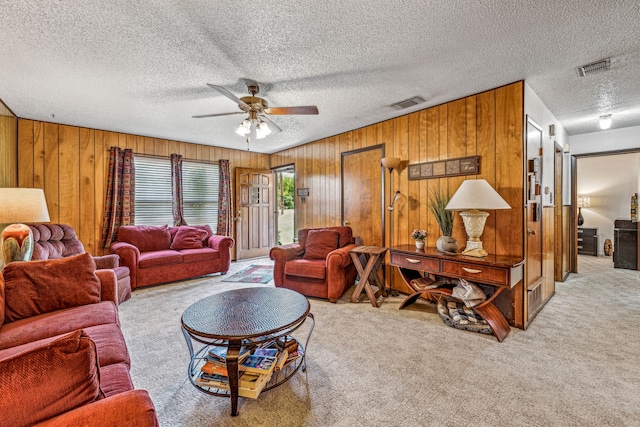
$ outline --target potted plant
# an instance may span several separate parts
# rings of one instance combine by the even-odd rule
[[[424,230],[414,229],[411,235],[411,236],[415,241],[416,246],[419,250],[424,248],[424,239],[427,237],[428,233]]]
[[[458,248],[458,243],[454,237],[452,237],[453,225],[453,212],[445,209],[451,197],[447,194],[443,194],[434,190],[429,201],[429,208],[439,225],[442,235],[436,242],[436,248],[442,252],[456,252]]]

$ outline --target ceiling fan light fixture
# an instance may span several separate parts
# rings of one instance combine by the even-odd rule
[[[251,125],[250,121],[246,118],[240,125],[236,131],[237,134],[244,137],[250,133],[251,129],[250,130]]]
[[[258,127],[263,134],[265,135],[263,136],[268,136],[272,132],[270,128],[268,126],[266,122],[263,121],[262,120],[258,126]]]
[[[604,130],[609,129],[612,123],[611,115],[610,114],[608,115],[603,115],[599,117],[599,123],[600,129]]]

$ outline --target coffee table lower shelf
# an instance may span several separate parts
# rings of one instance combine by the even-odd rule
[[[188,333],[183,327],[182,331],[190,351],[191,358],[188,368],[188,377],[191,383],[201,392],[210,395],[225,397],[231,397],[231,389],[222,388],[208,387],[197,383],[196,379],[201,372],[201,368],[205,361],[205,357],[210,347],[215,346],[219,346],[224,347],[229,345],[228,341],[224,340],[206,340],[201,337],[196,337]],[[274,342],[279,338],[286,335],[289,339],[294,339],[298,344],[298,348],[303,354],[285,366],[278,372],[274,371],[269,381],[262,390],[261,393],[272,389],[284,383],[300,370],[306,371],[306,358],[308,342],[315,325],[315,320],[312,313],[308,313],[306,317],[311,320],[311,325],[305,339],[304,345],[300,339],[288,334],[294,332],[290,329],[286,330],[284,334],[266,336],[252,342],[255,347],[267,344]],[[205,344],[198,349],[194,351],[193,342],[197,342]],[[295,330],[306,322],[303,320],[300,324],[296,325]]]

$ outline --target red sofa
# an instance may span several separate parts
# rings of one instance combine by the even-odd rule
[[[111,244],[110,250],[119,256],[122,263],[131,270],[131,289],[145,286],[186,279],[219,272],[226,275],[231,261],[231,248],[234,244],[234,240],[230,237],[215,235],[208,225],[198,226],[161,227],[153,226],[122,226],[118,228],[117,241]]]
[[[45,224],[37,224],[29,225],[33,234],[34,248],[32,260],[39,260],[56,259],[81,254],[85,252],[83,244],[77,237],[75,230],[71,226],[64,224],[56,224],[49,223]],[[119,266],[119,256],[112,254],[107,255],[93,257],[96,263],[97,269],[108,269],[112,270],[116,273],[117,281],[117,287],[118,303],[122,303],[131,297],[130,271],[126,266]]]
[[[270,250],[270,257],[274,262],[274,282],[276,287],[282,287],[294,290],[307,296],[325,298],[335,303],[349,287],[353,285],[357,276],[357,271],[349,254],[350,250],[356,247],[351,228],[347,226],[338,226],[312,229],[303,229],[298,232],[298,242],[292,244],[275,247]]]
[[[129,373],[130,358],[119,324],[116,288],[116,274],[111,270],[97,270],[93,258],[86,253],[61,259],[10,263],[0,274],[0,397],[0,411],[3,425],[20,426],[40,425],[53,426],[85,425],[98,426],[158,426],[155,409],[146,391],[134,389]]]

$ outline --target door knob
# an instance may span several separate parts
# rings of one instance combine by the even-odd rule
[[[527,232],[528,235],[536,235],[536,231],[534,230],[528,229]]]
[[[345,220],[344,222],[343,220],[343,225],[349,225],[350,223],[350,222]]]

